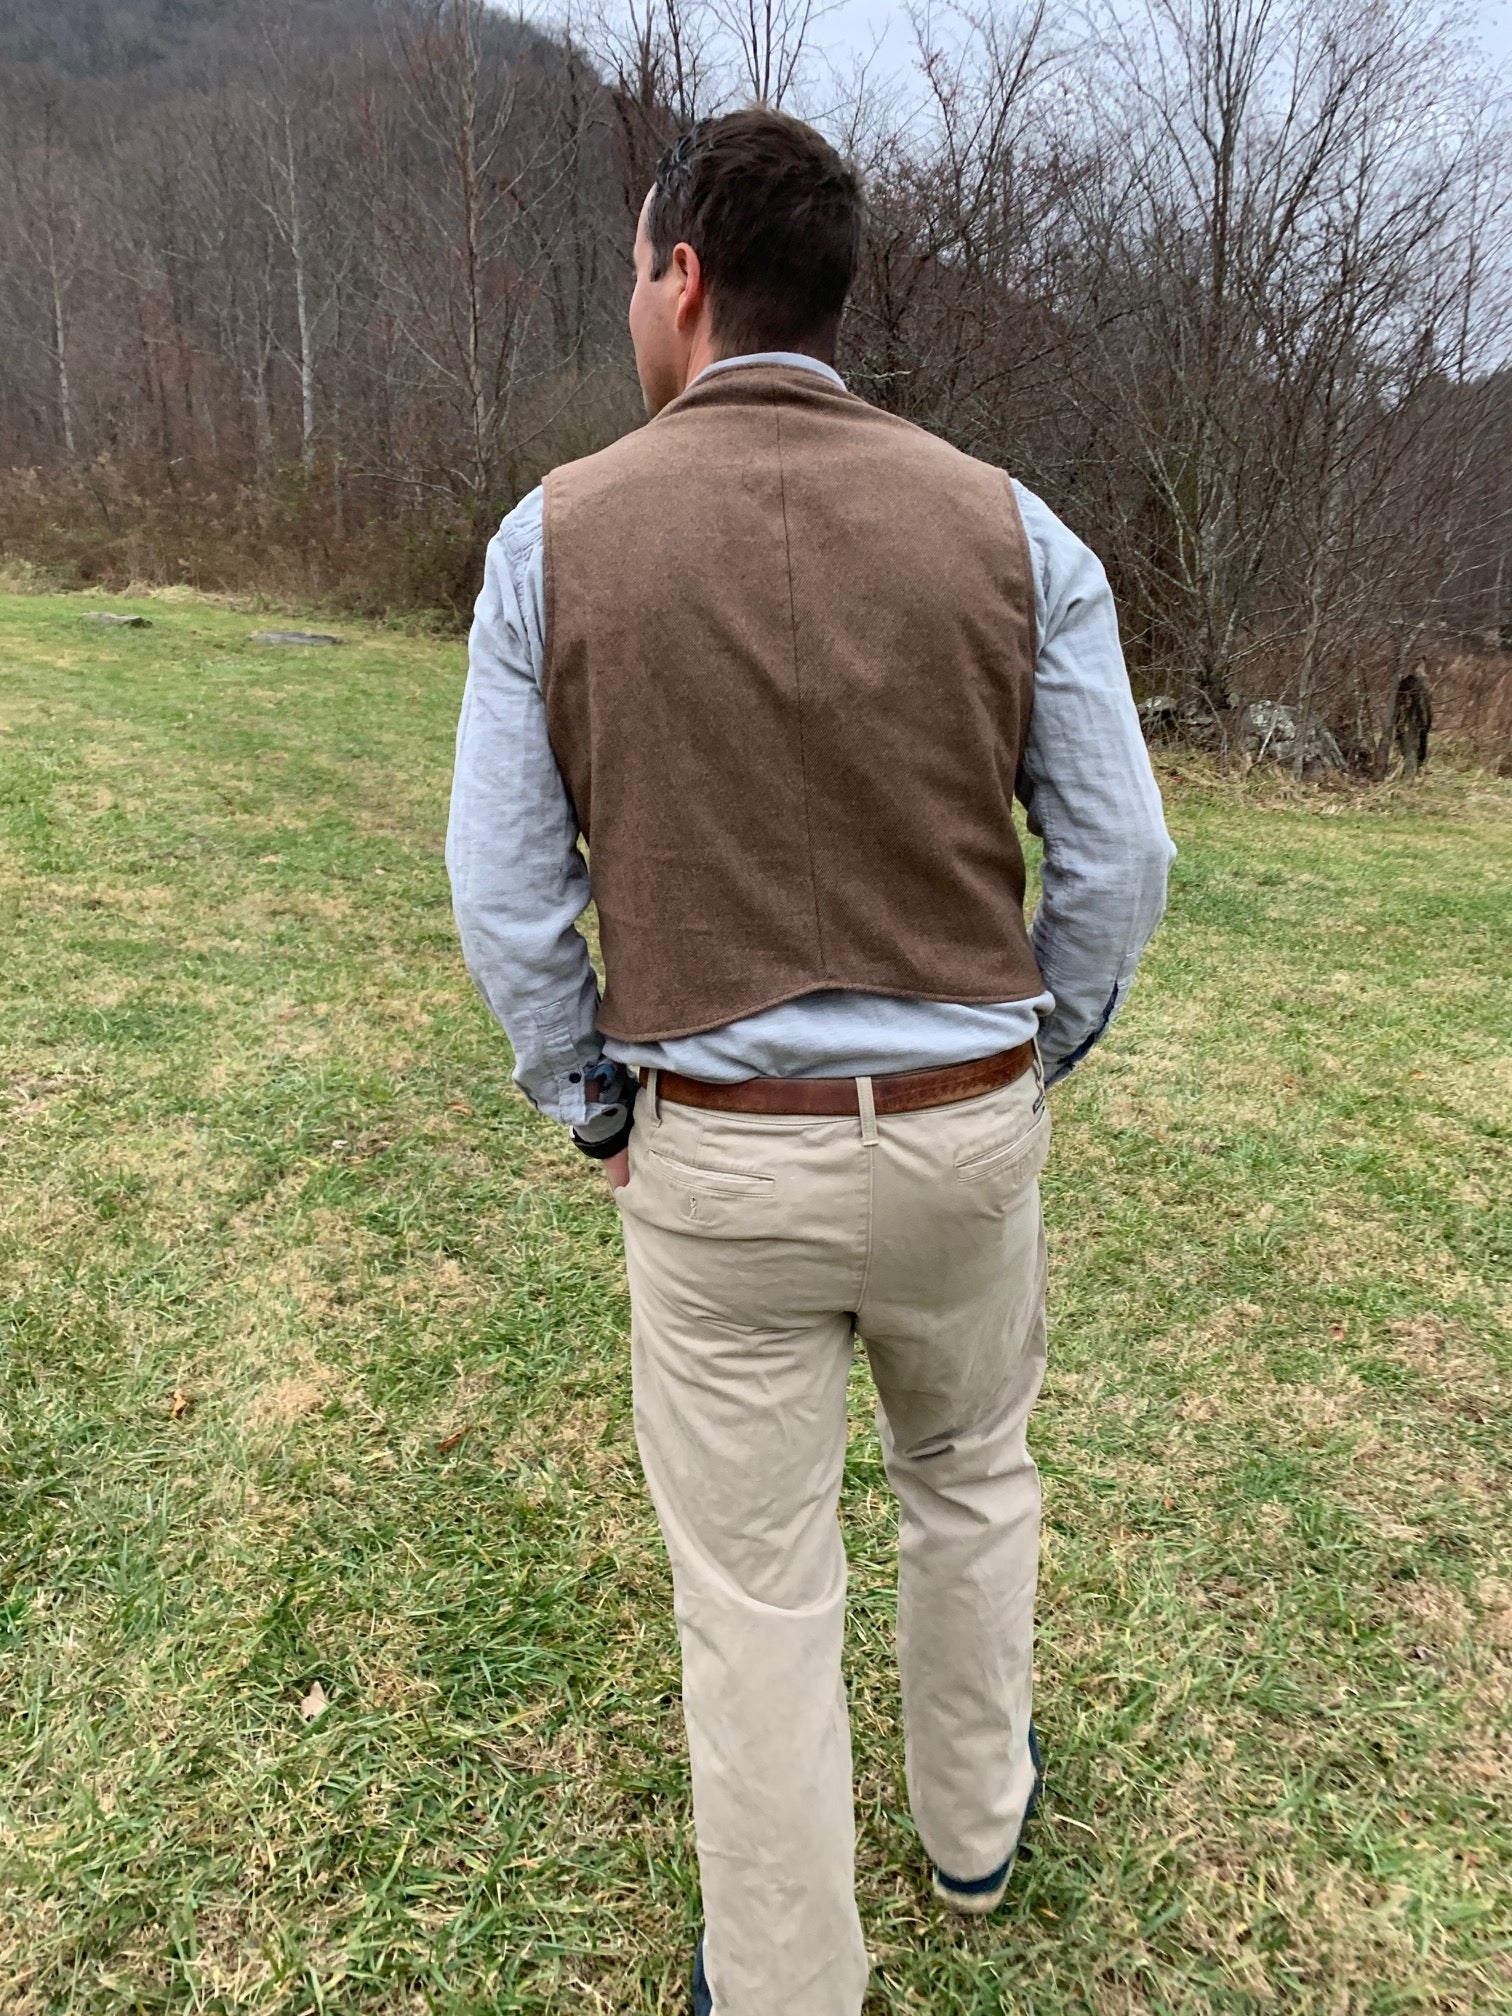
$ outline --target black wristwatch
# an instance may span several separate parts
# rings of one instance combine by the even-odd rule
[[[603,1058],[584,1075],[595,1085],[598,1104],[622,1106],[624,1113],[622,1124],[611,1134],[600,1139],[586,1140],[572,1129],[572,1143],[584,1155],[596,1161],[608,1160],[625,1149],[633,1129],[635,1100],[639,1090],[638,1079],[621,1065]]]

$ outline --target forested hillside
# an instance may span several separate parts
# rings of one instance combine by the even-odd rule
[[[0,0],[0,532],[10,553],[71,580],[172,579],[315,595],[373,609],[421,605],[465,613],[497,517],[553,461],[589,450],[640,418],[623,323],[632,219],[659,147],[689,117],[758,94],[815,117],[867,170],[872,214],[842,362],[856,389],[1024,476],[1103,553],[1118,589],[1135,674],[1189,733],[1236,720],[1236,703],[1263,694],[1318,709],[1355,761],[1375,760],[1402,675],[1483,654],[1512,633],[1512,381],[1506,376],[1510,169],[1505,98],[1432,9],[1312,0],[1139,0],[1072,32],[1031,11],[988,18],[920,46],[914,113],[816,63],[802,6],[779,3],[755,27],[704,1],[656,0],[583,31],[520,21],[468,0]]]
[[[0,0],[0,62],[48,65],[71,78],[116,81],[129,78],[135,88],[153,91],[234,69],[261,34],[264,17],[236,0]],[[368,0],[301,0],[297,12],[301,40],[308,49],[345,46],[375,20],[375,5]]]

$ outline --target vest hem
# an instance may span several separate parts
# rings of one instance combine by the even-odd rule
[[[727,1013],[721,1012],[693,1024],[661,1027],[647,1031],[609,1025],[600,1013],[595,1026],[599,1035],[620,1043],[645,1044],[673,1041],[711,1033],[735,1023],[819,993],[842,992],[892,1000],[923,1001],[963,1007],[1009,1006],[1034,1000],[1047,991],[1042,976],[1037,976],[1037,984],[1022,988],[976,991],[953,990],[899,993],[897,989],[873,983],[826,977],[820,985],[806,985],[747,1003],[738,1003]]]

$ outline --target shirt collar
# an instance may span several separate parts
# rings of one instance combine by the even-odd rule
[[[844,381],[834,368],[816,357],[803,353],[784,351],[770,351],[720,359],[706,366],[692,383],[715,372],[740,366],[763,365],[790,366],[814,371],[845,390]]]

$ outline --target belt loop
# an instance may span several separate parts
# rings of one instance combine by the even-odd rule
[[[861,1137],[863,1144],[870,1148],[878,1145],[879,1139],[872,1077],[868,1076],[857,1076],[856,1082],[861,1124]]]
[[[651,1118],[654,1123],[660,1123],[660,1110],[659,1071],[655,1066],[648,1069],[646,1086],[649,1096]]]

